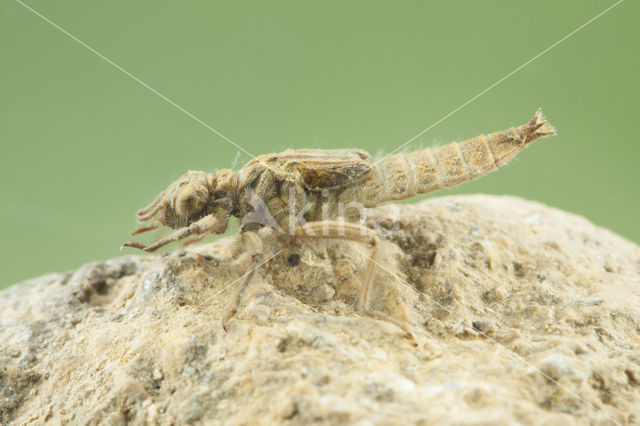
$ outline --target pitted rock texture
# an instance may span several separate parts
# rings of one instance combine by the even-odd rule
[[[435,198],[415,205],[387,206],[370,211],[367,221],[383,237],[379,263],[369,305],[407,325],[416,339],[407,339],[395,324],[359,314],[355,308],[371,247],[354,241],[299,239],[265,234],[263,260],[275,255],[258,269],[225,333],[221,324],[251,263],[237,237],[160,256],[127,256],[86,265],[72,273],[46,275],[0,291],[0,423],[5,424],[248,424],[638,424],[640,420],[640,247],[577,216],[514,197],[475,196]]]

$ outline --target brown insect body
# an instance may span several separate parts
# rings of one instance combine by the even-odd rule
[[[132,241],[124,245],[152,252],[165,245],[195,235],[191,240],[185,241],[184,245],[199,240],[212,233],[221,234],[226,230],[230,216],[241,218],[241,233],[245,251],[256,265],[261,257],[261,238],[253,230],[268,226],[290,231],[295,237],[346,239],[370,244],[371,253],[357,306],[363,314],[396,324],[409,337],[413,336],[403,322],[368,307],[368,293],[374,279],[379,240],[375,232],[359,224],[335,221],[341,215],[349,215],[340,208],[356,204],[363,207],[373,207],[389,201],[406,199],[419,194],[457,185],[495,170],[506,163],[531,142],[540,137],[554,134],[539,110],[530,121],[522,126],[456,143],[386,157],[378,163],[369,163],[367,153],[360,150],[288,150],[278,154],[267,154],[251,160],[237,173],[229,169],[220,170],[215,175],[198,171],[188,172],[162,192],[150,205],[138,212],[138,222],[155,221],[150,225],[140,227],[133,235],[166,226],[177,230],[147,246]],[[256,266],[245,274],[244,284],[237,290],[233,307],[222,320],[223,329],[237,311],[242,295],[255,273]],[[260,220],[268,216],[272,221]]]
[[[258,196],[281,229],[289,229],[289,220],[304,211],[304,219],[309,222],[322,220],[323,213],[334,219],[338,215],[338,205],[359,202],[365,207],[374,207],[386,202],[410,198],[416,195],[454,186],[489,173],[504,165],[531,142],[541,137],[554,134],[554,130],[538,111],[529,122],[519,127],[437,147],[388,156],[378,163],[369,162],[367,152],[360,150],[288,150],[281,153],[262,155],[250,161],[237,173],[229,169],[220,170],[215,175],[197,171],[189,171],[157,197],[150,205],[138,213],[138,222],[155,219],[155,224],[138,229],[134,234],[145,232],[163,225],[179,230],[147,247],[137,243],[124,244],[150,251],[193,234],[222,233],[226,230],[230,215],[242,219],[256,209],[249,196]],[[266,225],[254,222],[243,225],[243,230],[254,230]]]

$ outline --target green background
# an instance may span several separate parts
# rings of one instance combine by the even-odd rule
[[[389,152],[615,3],[611,1],[528,1],[268,2],[28,0],[27,4],[253,154],[307,147],[333,148],[358,147],[375,154]],[[48,272],[74,269],[86,262],[120,256],[119,248],[135,225],[133,213],[188,169],[206,170],[243,165],[248,156],[48,23],[14,0],[0,2],[0,218],[2,275],[0,287]],[[560,135],[537,142],[503,170],[436,196],[457,193],[514,194],[586,216],[590,220],[639,243],[638,197],[640,145],[638,139],[640,40],[638,1],[627,0],[454,114],[413,142],[407,149],[459,140],[525,123],[540,106]]]

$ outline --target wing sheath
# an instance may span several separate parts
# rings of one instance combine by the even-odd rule
[[[282,170],[285,172],[300,176],[306,188],[311,191],[321,191],[325,189],[334,189],[347,186],[357,181],[369,172],[372,166],[366,159],[370,156],[365,150],[323,150],[303,149],[301,150],[288,150],[278,154],[269,154],[261,157],[262,161],[268,165]]]

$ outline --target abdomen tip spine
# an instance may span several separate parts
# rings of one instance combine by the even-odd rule
[[[534,140],[540,137],[555,135],[556,131],[554,127],[547,122],[543,114],[541,109],[538,109],[535,115],[526,126],[530,127],[529,128],[529,132],[536,137],[530,140]]]

